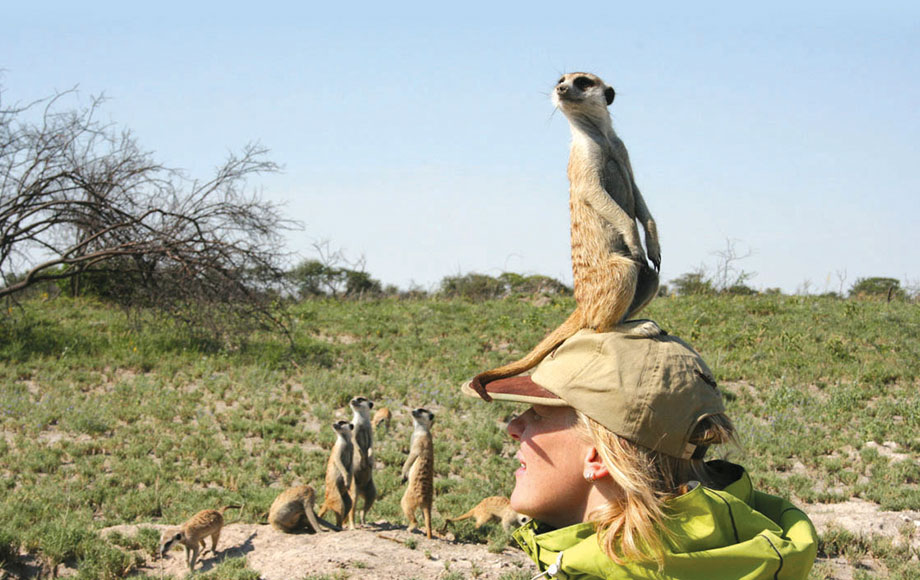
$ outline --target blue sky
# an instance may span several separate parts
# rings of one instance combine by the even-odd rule
[[[432,288],[445,276],[473,272],[497,275],[505,270],[549,275],[571,284],[566,166],[569,136],[566,118],[553,111],[547,95],[560,73],[582,70],[597,73],[618,91],[611,109],[615,128],[628,146],[638,183],[661,231],[663,282],[703,266],[712,272],[729,240],[744,257],[737,266],[753,274],[751,286],[796,291],[846,290],[861,276],[890,276],[920,286],[920,6],[913,2],[878,2],[869,7],[843,2],[779,2],[753,8],[742,3],[553,3],[323,3],[149,3],[52,1],[6,6],[0,44],[4,107],[78,86],[80,101],[105,93],[104,116],[132,132],[163,163],[205,178],[234,150],[256,140],[285,171],[250,182],[305,227],[289,236],[290,250],[314,258],[314,244],[325,240],[354,260],[363,256],[368,271],[386,284]]]

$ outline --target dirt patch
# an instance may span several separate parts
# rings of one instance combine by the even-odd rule
[[[834,526],[862,536],[882,536],[891,538],[895,542],[908,541],[913,548],[920,549],[920,511],[909,510],[896,512],[880,510],[876,504],[859,499],[851,499],[845,502],[830,504],[810,504],[802,506],[820,533]]]
[[[353,578],[383,579],[438,578],[453,572],[481,579],[495,579],[518,570],[536,570],[521,550],[509,546],[499,553],[491,553],[486,545],[459,543],[441,539],[428,539],[423,535],[381,522],[363,529],[315,534],[283,534],[266,525],[230,524],[222,532],[216,556],[209,552],[200,558],[195,570],[208,571],[227,558],[245,557],[248,567],[258,572],[263,580],[289,580],[310,575],[346,575]],[[176,548],[164,559],[148,560],[139,571],[149,575],[168,575],[181,578],[187,573],[184,551]],[[135,535],[139,527],[150,527],[161,531],[166,525],[122,525],[105,529],[102,533],[117,531],[128,537]]]

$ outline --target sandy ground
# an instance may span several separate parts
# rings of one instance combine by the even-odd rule
[[[229,524],[223,529],[216,557],[209,552],[199,560],[196,570],[208,571],[225,558],[245,557],[249,568],[258,571],[263,580],[296,580],[309,575],[342,575],[342,577],[375,579],[438,578],[457,571],[466,578],[497,579],[504,574],[519,570],[534,570],[533,566],[520,550],[509,547],[499,553],[490,553],[486,545],[457,543],[443,539],[428,539],[421,533],[410,533],[402,528],[380,522],[360,529],[316,534],[287,534],[279,532],[267,525]],[[170,575],[181,579],[187,571],[183,549],[173,549],[167,558],[150,561],[140,570],[151,576]],[[129,537],[138,526],[118,526],[105,531],[116,530]],[[166,526],[149,526],[159,530]]]
[[[499,553],[490,552],[487,545],[458,543],[446,538],[427,539],[424,535],[381,521],[357,530],[316,534],[283,534],[266,525],[230,523],[223,530],[216,555],[209,552],[200,557],[195,571],[209,571],[226,558],[244,557],[249,568],[258,571],[262,580],[296,580],[315,575],[328,575],[335,578],[388,579],[435,579],[458,573],[464,578],[497,579],[504,575],[523,571],[529,577],[535,573],[535,568],[519,549],[509,546]],[[879,535],[910,542],[914,549],[920,551],[920,511],[883,512],[870,502],[854,499],[839,504],[816,504],[803,506],[820,532],[833,525],[861,535]],[[839,558],[819,561],[822,573],[834,580],[852,580],[858,568],[875,576],[884,577],[886,572],[873,561],[852,562]],[[180,579],[187,576],[184,551],[175,548],[165,559],[148,559],[138,572],[154,577],[169,576]],[[132,537],[140,526],[162,530],[165,525],[118,525],[102,532],[117,531]],[[38,565],[11,571],[10,578],[37,578]],[[59,570],[60,577],[72,576],[75,572],[62,566]]]

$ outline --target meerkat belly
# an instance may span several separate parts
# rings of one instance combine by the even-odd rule
[[[433,497],[433,477],[434,463],[433,454],[430,449],[423,453],[414,464],[410,470],[409,480],[413,488],[411,491],[419,497],[427,500]]]
[[[626,246],[620,232],[611,224],[605,220],[588,204],[580,200],[574,199],[570,202],[571,222],[571,239],[572,261],[573,270],[577,276],[579,272],[596,266],[612,253],[626,253]]]

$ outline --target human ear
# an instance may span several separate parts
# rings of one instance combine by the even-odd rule
[[[595,447],[590,447],[586,455],[584,462],[584,476],[587,481],[595,481],[609,476],[609,470],[603,462],[600,455]]]

